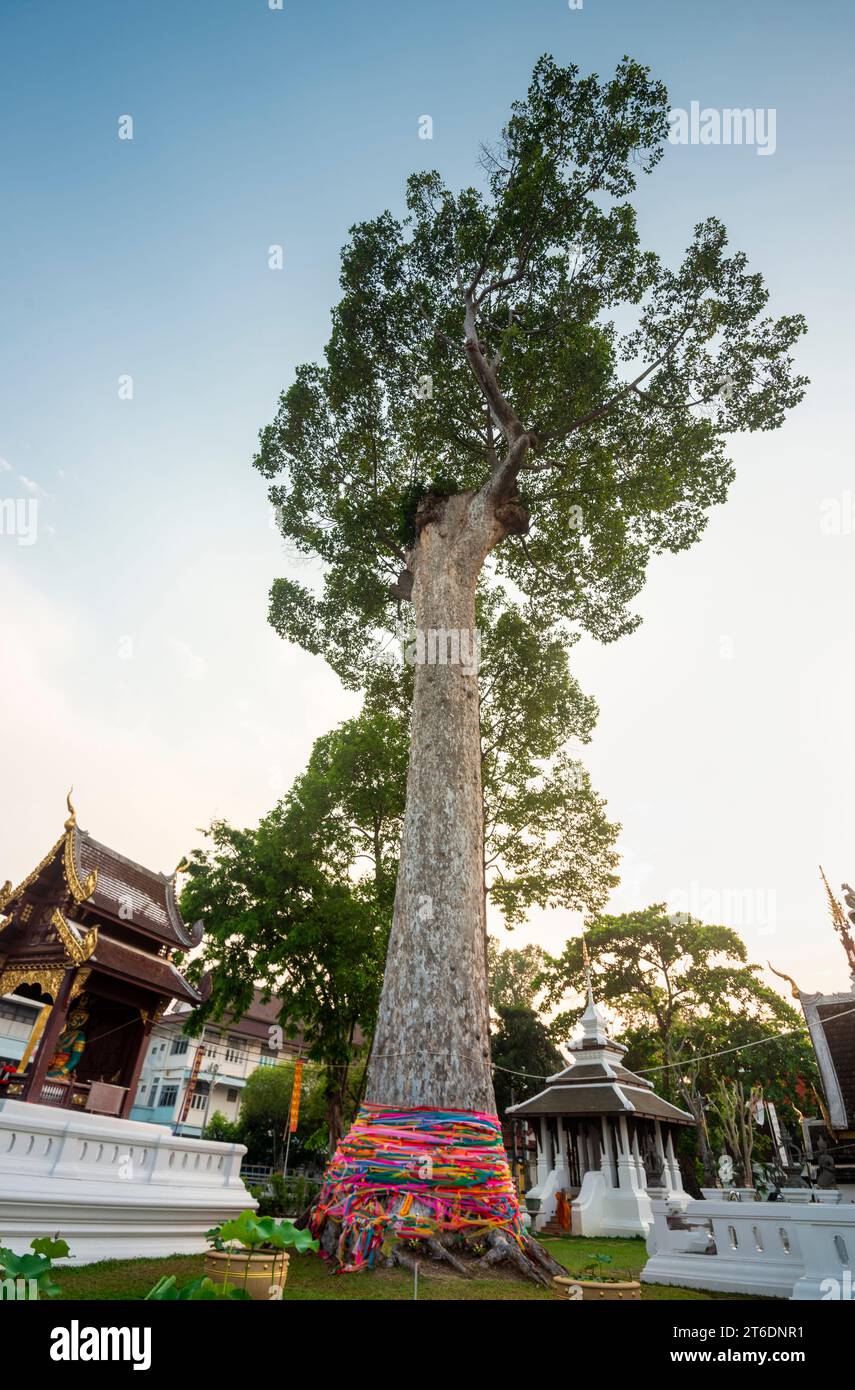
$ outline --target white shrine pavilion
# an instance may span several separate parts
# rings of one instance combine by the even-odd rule
[[[673,1140],[678,1127],[694,1124],[693,1116],[655,1094],[650,1083],[621,1065],[627,1049],[607,1036],[608,1021],[602,1009],[594,1002],[589,971],[587,975],[588,1004],[581,1020],[581,1033],[568,1049],[574,1054],[569,1066],[549,1079],[546,1090],[508,1109],[508,1116],[526,1119],[537,1135],[537,1184],[525,1195],[535,1231],[553,1230],[564,1200],[569,1204],[572,1234],[591,1236],[646,1236],[653,1223],[650,1195],[686,1202]]]

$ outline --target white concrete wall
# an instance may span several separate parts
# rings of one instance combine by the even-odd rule
[[[0,1102],[0,1231],[10,1248],[23,1253],[34,1236],[58,1234],[68,1242],[77,1265],[102,1259],[203,1252],[206,1247],[204,1232],[214,1225],[255,1205],[239,1176],[245,1146],[174,1137],[161,1126],[98,1116],[7,1099]]]

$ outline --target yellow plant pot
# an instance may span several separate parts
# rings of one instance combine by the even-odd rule
[[[641,1301],[641,1284],[637,1281],[602,1281],[575,1279],[571,1276],[554,1276],[554,1282],[570,1301]]]
[[[246,1291],[253,1301],[274,1301],[281,1298],[288,1271],[289,1255],[286,1251],[262,1252],[209,1250],[205,1256],[204,1274],[219,1286],[229,1284]]]

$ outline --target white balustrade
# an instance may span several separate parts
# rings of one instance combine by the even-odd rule
[[[0,1102],[0,1231],[11,1248],[24,1250],[34,1236],[58,1233],[68,1241],[77,1264],[107,1258],[198,1252],[205,1248],[204,1231],[254,1204],[239,1175],[245,1146],[175,1137],[162,1126],[95,1115],[7,1099]]]
[[[855,1204],[837,1205],[754,1202],[704,1199],[678,1203],[653,1200],[653,1226],[647,1240],[649,1258],[640,1278],[646,1282],[733,1293],[756,1294],[795,1299],[852,1298],[851,1260],[855,1257]]]

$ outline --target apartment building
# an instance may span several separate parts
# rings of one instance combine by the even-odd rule
[[[189,1137],[200,1136],[208,1118],[218,1111],[230,1120],[238,1119],[242,1092],[250,1075],[259,1068],[289,1061],[299,1054],[303,1036],[283,1038],[277,1024],[282,1002],[275,998],[262,1004],[257,990],[248,1011],[240,1020],[230,1019],[206,1024],[199,1037],[188,1037],[182,1030],[191,1010],[179,1003],[154,1027],[130,1118],[169,1126]],[[201,1063],[185,1120],[180,1119],[199,1046],[203,1048]]]

